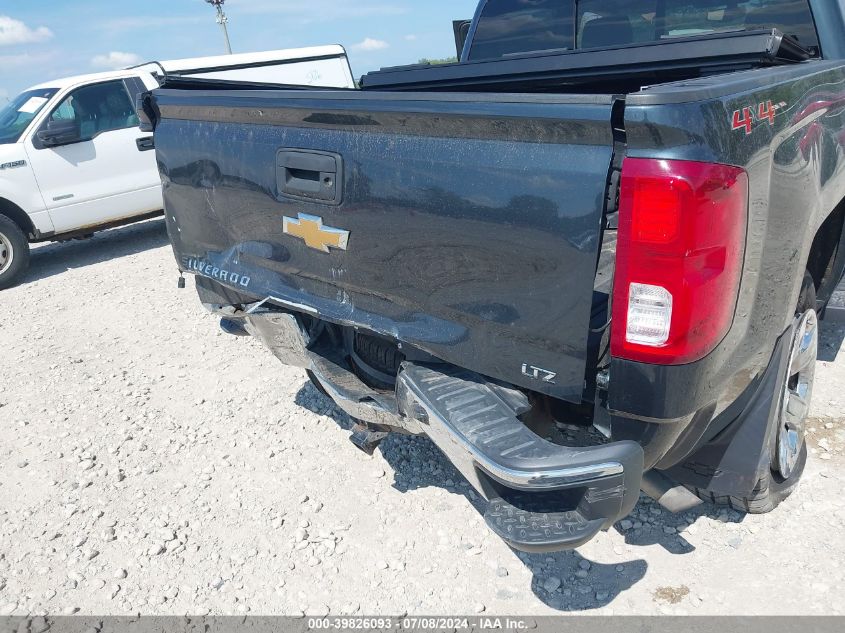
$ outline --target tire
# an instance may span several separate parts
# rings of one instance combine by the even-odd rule
[[[324,396],[330,399],[332,398],[327,392],[323,386],[311,370],[306,370],[307,375],[310,381],[315,388]]]
[[[394,345],[382,341],[374,337],[366,336],[356,332],[354,346],[354,350],[361,360],[379,372],[382,373],[395,376],[398,371],[401,364],[404,360],[404,355],[396,349]]]
[[[717,495],[709,491],[695,488],[691,489],[703,500],[751,514],[764,514],[772,511],[794,491],[803,473],[807,457],[807,449],[802,425],[799,449],[794,452],[791,467],[785,468],[781,465],[780,450],[782,444],[781,433],[784,423],[785,396],[795,376],[790,375],[780,389],[778,415],[769,423],[777,426],[774,434],[774,440],[768,448],[770,468],[766,475],[760,479],[747,496],[742,497]],[[818,331],[818,319],[815,314],[816,296],[814,282],[810,273],[806,271],[796,310],[796,323],[801,326],[808,314],[815,318],[815,339],[812,363],[814,367],[817,354]],[[811,395],[814,372],[810,369],[808,390],[804,401],[808,408]],[[796,336],[791,348],[790,369],[788,373],[792,374],[793,364],[798,337]]]
[[[0,291],[14,285],[28,268],[30,256],[29,242],[26,236],[16,223],[4,215],[0,215]]]

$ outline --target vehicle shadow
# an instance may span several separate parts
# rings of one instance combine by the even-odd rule
[[[742,523],[748,514],[710,503],[704,503],[686,512],[675,514],[668,511],[642,493],[639,502],[629,517],[621,520],[614,525],[614,529],[623,536],[627,545],[644,546],[659,545],[670,553],[680,555],[692,553],[696,549],[687,538],[687,534],[691,534],[696,523],[701,519],[715,520],[724,523]],[[742,542],[741,537],[726,537],[726,545],[739,548]]]
[[[842,347],[845,340],[845,320],[840,317],[835,319],[829,317],[821,321],[820,330],[818,360],[826,362],[835,362]]]
[[[80,268],[139,253],[148,250],[164,246],[168,241],[164,218],[157,218],[138,223],[97,233],[90,238],[45,244],[36,246],[31,251],[30,266],[19,285],[21,286],[62,273],[72,269]]]
[[[531,589],[538,599],[548,606],[563,612],[593,610],[610,604],[620,595],[645,577],[648,565],[645,560],[633,560],[622,563],[606,564],[588,560],[576,551],[541,554],[528,554],[513,550],[514,556],[532,572]],[[462,497],[482,515],[486,507],[486,501],[480,496],[428,438],[408,435],[392,434],[380,445],[378,449],[393,471],[394,488],[404,493],[429,487],[437,487]],[[299,390],[295,399],[296,404],[317,414],[331,417],[342,430],[351,430],[354,422],[309,382]],[[500,588],[497,593],[498,597],[507,600],[510,589]],[[507,569],[490,570],[491,575],[507,575]]]

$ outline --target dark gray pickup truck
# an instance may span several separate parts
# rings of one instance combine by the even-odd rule
[[[816,363],[819,320],[845,268],[845,2],[822,0],[484,0],[470,24],[455,26],[463,50],[458,64],[388,68],[363,76],[359,90],[306,89],[171,78],[140,103],[145,126],[154,127],[169,233],[181,271],[195,274],[201,300],[231,333],[256,336],[284,363],[306,369],[315,386],[358,422],[351,439],[370,452],[388,432],[426,434],[488,502],[485,518],[490,528],[518,550],[547,551],[577,547],[632,511],[642,489],[672,510],[688,509],[701,498],[751,512],[769,512],[794,490],[807,460],[804,434]]]

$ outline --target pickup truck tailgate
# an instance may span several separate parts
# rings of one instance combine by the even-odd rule
[[[252,295],[344,324],[353,324],[420,348],[441,359],[499,379],[575,402],[582,399],[594,281],[608,173],[612,157],[611,96],[425,94],[315,91],[202,91],[161,89],[153,94],[159,113],[155,136],[170,235],[181,267]]]

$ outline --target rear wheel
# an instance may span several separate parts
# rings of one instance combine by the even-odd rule
[[[791,352],[787,383],[783,389],[777,442],[775,468],[783,479],[789,479],[796,475],[800,476],[806,454],[805,434],[815,373],[815,366],[818,354],[818,317],[813,307],[796,316],[798,322]],[[815,292],[812,292],[813,303],[815,303]]]
[[[816,304],[816,294],[812,276],[807,271],[804,278],[795,317],[795,331],[791,345],[788,373],[781,389],[777,415],[772,423],[777,425],[774,443],[769,447],[770,457],[770,470],[758,483],[746,497],[720,496],[705,490],[695,490],[703,499],[753,514],[762,514],[772,511],[793,492],[803,473],[807,457],[805,436],[818,352],[819,320],[815,310]]]
[[[0,290],[10,287],[15,284],[28,267],[29,261],[29,244],[26,236],[16,223],[7,217],[0,214]]]

